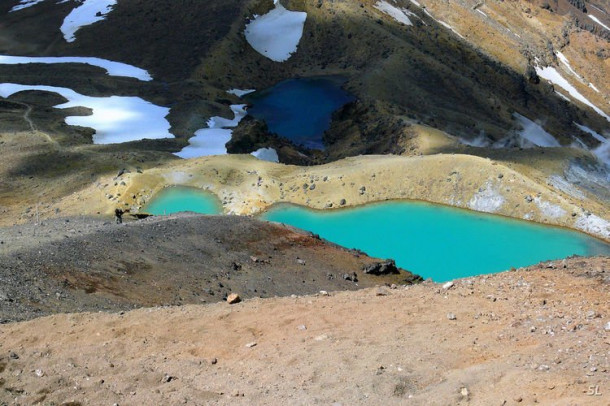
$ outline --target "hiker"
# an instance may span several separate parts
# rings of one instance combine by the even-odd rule
[[[117,208],[115,210],[116,223],[118,224],[122,224],[122,216],[124,213],[123,209]]]

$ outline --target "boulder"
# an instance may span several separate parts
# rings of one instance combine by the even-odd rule
[[[378,275],[399,274],[400,270],[396,266],[395,261],[391,259],[385,261],[372,263],[363,267],[364,274]]]

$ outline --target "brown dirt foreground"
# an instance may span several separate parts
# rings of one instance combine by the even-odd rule
[[[223,404],[385,404],[441,405],[456,404],[495,405],[527,404],[566,405],[607,405],[610,401],[609,367],[610,258],[573,258],[564,262],[548,263],[511,272],[460,280],[450,288],[429,282],[405,288],[373,288],[360,291],[293,297],[249,300],[232,306],[225,303],[144,309],[119,314],[97,313],[57,315],[26,322],[4,325],[0,331],[0,404],[128,405]]]

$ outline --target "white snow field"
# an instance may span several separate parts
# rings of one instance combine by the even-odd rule
[[[80,0],[81,4],[75,8],[66,16],[60,29],[63,34],[66,42],[75,42],[75,33],[81,28],[92,24],[99,21],[103,20],[117,2],[117,0]],[[13,7],[9,12],[13,12],[34,6],[45,0],[21,0],[20,3]],[[59,4],[67,2],[69,0],[59,0],[55,3]]]
[[[400,23],[410,26],[414,25],[409,18],[409,15],[413,15],[415,14],[406,9],[397,7],[383,0],[378,2],[373,6],[377,9],[390,16]]]
[[[596,112],[610,122],[610,117],[602,110],[591,102],[584,96],[573,86],[553,67],[544,67],[546,68],[535,67],[536,71],[539,76],[560,87],[566,91],[575,99],[592,108]]]
[[[605,29],[610,31],[610,27],[609,27],[603,23],[596,17],[592,15],[588,15],[589,18],[601,26],[605,28]]]
[[[517,113],[512,114],[521,125],[524,128],[519,133],[520,137],[528,141],[536,146],[545,147],[560,147],[561,145],[554,137],[543,129],[543,127],[528,118]]]
[[[272,162],[279,163],[279,158],[276,150],[272,148],[261,148],[256,151],[255,151],[250,154],[261,160]]]
[[[35,5],[45,0],[21,0],[18,4],[13,7],[9,12],[13,12],[21,10]]]
[[[300,12],[290,11],[286,9],[280,4],[279,0],[274,0],[275,8],[266,14],[261,16],[255,16],[254,20],[248,23],[245,28],[245,34],[247,42],[258,52],[262,55],[276,62],[282,62],[287,60],[295,52],[300,41],[303,33],[304,24],[307,17],[307,12]]]
[[[231,138],[232,134],[232,128],[237,126],[242,119],[246,116],[245,104],[239,105],[231,105],[230,107],[235,117],[231,120],[217,116],[210,118],[207,123],[208,128],[201,129],[196,131],[193,137],[189,138],[189,145],[185,147],[179,152],[174,154],[182,158],[193,158],[212,155],[221,155],[228,154],[225,145]]]
[[[524,148],[531,148],[536,146],[541,147],[560,147],[561,145],[554,136],[544,130],[542,126],[522,115],[517,113],[513,113],[514,119],[521,125],[522,129],[507,136],[493,143],[482,133],[478,136],[472,139],[468,139],[457,137],[460,143],[473,147],[478,147],[507,148],[517,146]]]
[[[152,77],[146,70],[130,65],[124,63],[111,61],[95,57],[32,57],[16,56],[0,55],[0,64],[47,64],[78,63],[92,65],[106,70],[108,75],[124,77],[130,77],[145,81],[151,81]]]
[[[68,116],[65,120],[65,124],[93,128],[96,132],[93,136],[93,144],[106,144],[121,143],[146,139],[175,138],[169,131],[171,125],[165,118],[169,113],[169,108],[158,106],[137,97],[124,97],[120,96],[100,97],[85,96],[67,88],[37,85],[24,85],[9,83],[0,83],[0,96],[6,98],[18,92],[36,90],[57,93],[69,101],[53,107],[62,109],[76,107],[84,107],[92,110],[92,114],[87,116]]]
[[[74,42],[76,32],[81,28],[92,24],[99,21],[103,20],[117,2],[117,0],[84,0],[82,4],[72,10],[64,20],[60,29],[63,34],[66,41],[69,42]]]

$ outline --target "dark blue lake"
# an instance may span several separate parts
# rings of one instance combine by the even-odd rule
[[[353,96],[341,88],[345,80],[335,77],[315,77],[313,78],[300,78],[283,81],[270,88],[249,94],[243,98],[252,105],[248,109],[248,114],[266,123],[270,132],[275,133],[290,140],[294,143],[313,149],[323,149],[322,135],[330,126],[332,113],[349,102],[355,100]]]

